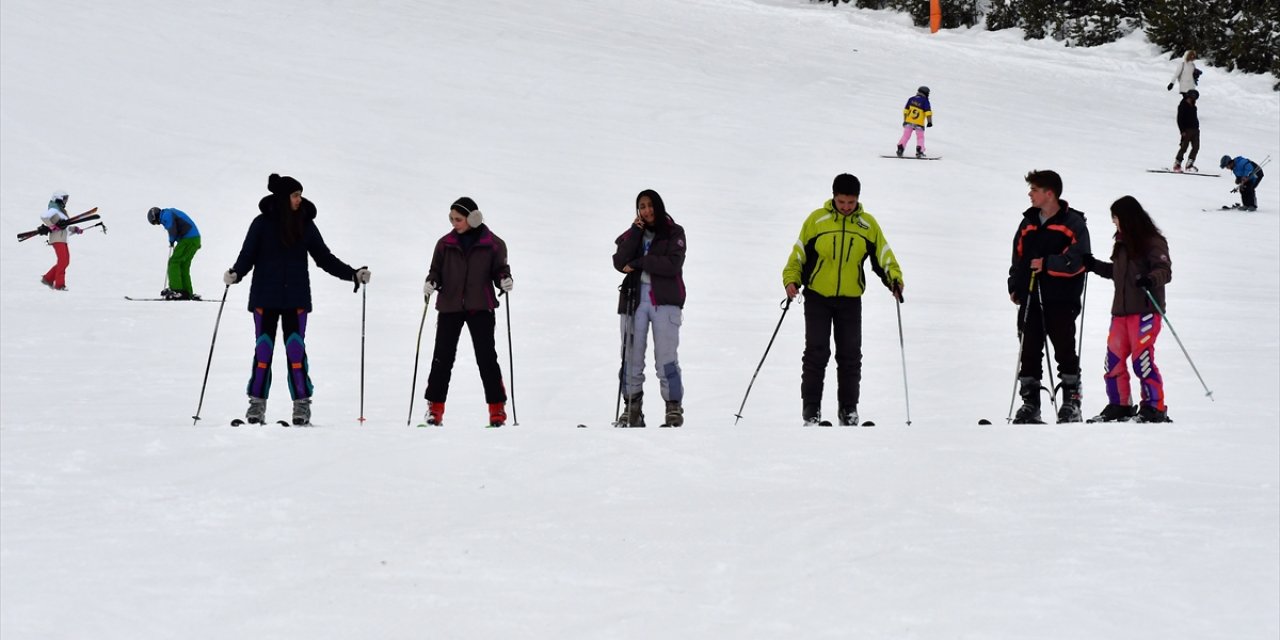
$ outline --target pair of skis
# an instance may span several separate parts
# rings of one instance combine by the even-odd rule
[[[101,215],[97,214],[98,207],[95,207],[85,212],[72,217],[60,223],[60,227],[64,227],[100,219]],[[29,239],[38,235],[48,235],[48,228],[43,225],[31,231],[18,233],[17,238],[19,242]]]

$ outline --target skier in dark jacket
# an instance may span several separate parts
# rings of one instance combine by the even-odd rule
[[[1112,317],[1107,346],[1105,379],[1108,404],[1092,421],[1124,421],[1136,416],[1138,422],[1168,422],[1162,377],[1155,361],[1155,344],[1161,329],[1165,304],[1165,286],[1172,278],[1167,241],[1138,201],[1131,196],[1124,196],[1112,204],[1111,212],[1116,231],[1110,262],[1095,259],[1090,254],[1083,259],[1088,270],[1114,282]],[[1130,403],[1129,375],[1125,365],[1129,358],[1140,385],[1141,407],[1136,409]]]
[[[475,352],[489,413],[489,427],[500,427],[505,425],[507,396],[495,346],[496,309],[499,305],[494,287],[508,294],[513,288],[505,242],[490,230],[484,222],[484,216],[473,199],[462,196],[451,205],[448,216],[454,229],[436,242],[424,287],[426,301],[438,291],[436,306],[438,317],[433,359],[425,392],[428,408],[425,423],[441,426],[461,331],[466,325]]]
[[[253,270],[248,306],[254,317],[256,341],[254,366],[248,386],[249,408],[246,417],[247,423],[264,423],[266,403],[271,383],[271,366],[277,325],[282,324],[288,365],[288,386],[293,402],[293,424],[310,425],[312,388],[304,342],[308,314],[312,311],[308,255],[325,271],[342,280],[363,284],[370,282],[371,274],[367,268],[355,269],[333,255],[325,243],[315,222],[317,208],[302,196],[302,184],[292,177],[271,174],[268,183],[270,194],[259,201],[260,214],[251,222],[235,265],[224,274],[224,284],[235,284]]]
[[[1197,90],[1193,89],[1184,94],[1184,98],[1179,104],[1177,112],[1177,123],[1180,133],[1180,142],[1173,169],[1176,173],[1183,171],[1182,160],[1189,144],[1190,152],[1185,170],[1190,171],[1198,171],[1195,162],[1200,146],[1200,130],[1198,118],[1197,100],[1199,95]]]
[[[678,427],[683,425],[683,382],[678,357],[679,335],[685,298],[685,288],[682,274],[686,251],[685,232],[667,212],[661,196],[655,190],[644,190],[636,196],[636,215],[630,227],[615,240],[614,268],[625,275],[620,291],[618,309],[623,346],[623,366],[620,383],[626,404],[617,426],[644,427],[643,402],[644,363],[650,329],[654,339],[654,363],[665,405],[665,418],[662,426]]]
[[[1063,403],[1058,416],[1058,423],[1082,421],[1080,406],[1080,368],[1075,346],[1075,322],[1081,311],[1081,299],[1086,275],[1083,260],[1090,252],[1090,239],[1084,216],[1060,199],[1062,184],[1060,176],[1054,171],[1031,171],[1026,175],[1032,207],[1026,210],[1013,240],[1013,250],[1008,282],[1009,298],[1020,307],[1017,317],[1021,348],[1019,372],[1020,392],[1023,402],[1014,419],[1015,423],[1039,423],[1041,379],[1046,336],[1052,343],[1063,392]]]

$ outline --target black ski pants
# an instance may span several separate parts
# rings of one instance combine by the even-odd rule
[[[838,403],[841,408],[856,408],[860,396],[862,318],[861,297],[826,297],[807,289],[804,294],[805,346],[802,363],[801,395],[803,404],[820,404],[823,396],[825,372],[832,353],[831,344],[834,336],[838,392]]]
[[[468,328],[484,390],[486,403],[505,403],[507,398],[495,346],[496,314],[492,311],[464,311],[438,314],[437,326],[432,364],[425,393],[426,401],[445,403],[447,397],[459,339],[464,325]]]
[[[1043,313],[1038,299],[1032,294],[1018,310],[1018,330],[1022,340],[1022,350],[1020,360],[1019,376],[1041,381],[1043,373],[1045,338],[1046,330],[1053,349],[1053,356],[1056,361],[1059,375],[1080,375],[1079,356],[1075,351],[1076,321],[1081,311],[1079,302],[1044,301]]]

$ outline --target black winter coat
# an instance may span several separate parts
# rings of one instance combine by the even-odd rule
[[[1070,208],[1066,200],[1059,200],[1060,208],[1058,213],[1041,224],[1039,219],[1040,209],[1032,207],[1026,211],[1013,240],[1013,252],[1007,288],[1020,302],[1025,300],[1029,290],[1031,276],[1030,261],[1036,258],[1044,258],[1044,267],[1036,278],[1036,285],[1046,302],[1080,302],[1085,279],[1084,257],[1091,253],[1090,238],[1083,213]]]
[[[618,313],[624,315],[632,314],[638,306],[637,294],[639,290],[642,271],[649,273],[653,305],[672,305],[683,308],[686,296],[682,273],[686,250],[684,229],[668,215],[664,224],[655,227],[655,237],[646,254],[643,245],[644,231],[632,225],[615,240],[616,248],[613,261],[616,270],[622,272],[624,267],[630,265],[634,270],[626,275],[620,288]]]
[[[256,308],[273,309],[303,309],[309,313],[312,309],[309,275],[308,255],[325,271],[342,280],[354,281],[355,269],[334,256],[326,245],[314,221],[317,212],[315,206],[304,198],[298,212],[289,211],[287,197],[267,196],[258,203],[261,214],[252,221],[238,257],[232,269],[242,280],[251,270],[253,274],[248,304],[250,312]],[[283,226],[287,215],[306,216],[302,237],[291,246],[286,246],[283,236]]]
[[[1180,132],[1199,129],[1198,114],[1198,109],[1196,105],[1190,103],[1185,99],[1178,104],[1177,115],[1177,122]]]

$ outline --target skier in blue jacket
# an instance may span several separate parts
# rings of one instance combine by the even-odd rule
[[[149,224],[162,226],[167,232],[171,251],[167,266],[168,286],[161,291],[161,296],[168,300],[200,300],[199,296],[194,294],[190,273],[190,268],[195,254],[201,247],[201,237],[198,228],[187,214],[175,208],[165,208],[151,207],[147,214]]]
[[[1237,186],[1233,191],[1239,191],[1241,198],[1241,209],[1248,211],[1256,211],[1257,203],[1255,190],[1264,175],[1261,166],[1249,159],[1242,156],[1233,158],[1225,154],[1220,160],[1220,168],[1226,169],[1230,167],[1234,175]]]

